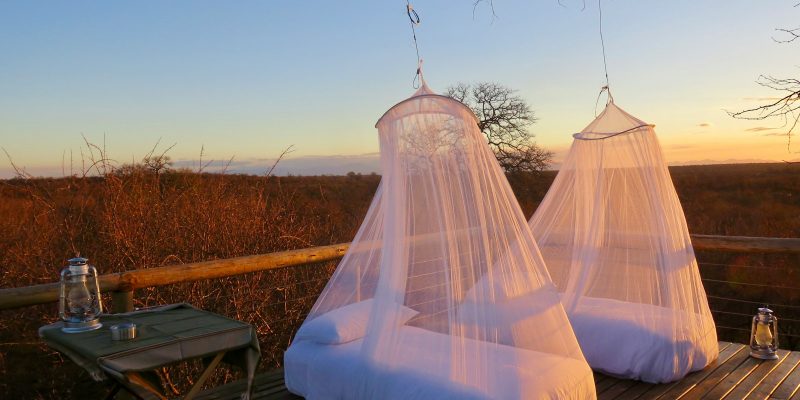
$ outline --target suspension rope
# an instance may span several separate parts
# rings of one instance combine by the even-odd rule
[[[606,84],[604,88],[609,91],[609,82],[607,62],[602,26],[602,0],[598,0],[599,18],[599,33],[601,42],[601,46],[603,58],[604,68],[605,74]]]
[[[608,72],[606,51],[605,48],[603,32],[602,27],[602,0],[598,0],[599,20],[599,33],[601,44],[602,53],[605,78],[606,83],[601,89],[598,95],[595,107],[595,117],[597,114],[597,106],[599,102],[601,96],[604,91],[608,93],[608,102],[613,102],[613,97],[611,93]]]
[[[406,10],[410,23],[412,31],[412,35],[416,53],[417,59],[417,65],[416,72],[414,78],[412,82],[412,87],[416,89],[419,88],[421,80],[419,79],[421,75],[421,70],[422,60],[420,56],[418,43],[417,41],[415,27],[421,23],[420,18],[418,14],[410,3],[410,0],[406,0],[407,4]]]

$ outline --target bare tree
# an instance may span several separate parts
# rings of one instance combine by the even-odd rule
[[[460,83],[447,89],[444,94],[465,104],[474,112],[478,119],[478,126],[485,135],[501,166],[509,173],[524,172],[540,172],[548,167],[552,159],[553,153],[538,146],[534,141],[534,136],[527,128],[537,120],[528,103],[512,89],[496,83],[486,82],[471,84]]]
[[[162,173],[170,170],[173,163],[171,159],[167,154],[176,144],[171,145],[162,152],[160,154],[156,153],[157,148],[160,143],[160,138],[154,147],[145,156],[142,161],[144,168],[159,177]]]
[[[745,120],[778,120],[783,122],[782,128],[786,128],[787,144],[787,151],[791,151],[791,137],[800,120],[800,79],[792,78],[778,78],[768,75],[760,75],[756,83],[762,86],[778,91],[781,95],[769,100],[766,104],[734,112],[727,112],[732,117]],[[782,38],[772,38],[776,43],[791,43],[800,37],[800,28],[789,29],[779,28],[775,31],[781,32]],[[794,7],[800,6],[798,2]]]
[[[781,28],[777,28],[776,31],[781,32],[787,37],[784,39],[780,39],[773,37],[773,41],[780,43],[789,43],[794,41],[800,37],[800,28],[790,29]]]
[[[788,139],[787,145],[787,149],[791,150],[791,137],[794,130],[797,126],[800,119],[800,80],[796,79],[781,79],[770,76],[761,75],[757,81],[759,85],[781,92],[782,96],[774,99],[770,99],[768,103],[763,105],[735,112],[728,112],[728,114],[735,118],[747,120],[759,120],[776,119],[784,121],[782,127],[786,128],[786,135]]]
[[[491,11],[492,16],[492,20],[493,22],[496,17],[497,19],[497,15],[495,11],[493,0],[474,0],[473,3],[473,18],[475,18],[475,14],[477,9],[479,5],[485,1],[487,2]]]

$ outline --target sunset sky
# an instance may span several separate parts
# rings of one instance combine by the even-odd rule
[[[232,172],[262,173],[282,150],[291,145],[294,150],[282,165],[281,173],[314,174],[375,170],[378,142],[374,122],[388,108],[411,94],[416,58],[404,1],[131,1],[127,2],[85,1],[56,2],[9,0],[0,3],[0,146],[33,175],[60,175],[71,157],[79,169],[84,138],[105,148],[118,164],[140,160],[160,139],[161,149],[176,144],[169,153],[179,166],[195,167],[203,147],[203,160],[231,161]],[[759,74],[798,77],[800,43],[778,44],[776,28],[797,28],[800,12],[794,1],[661,1],[605,0],[602,7],[611,86],[618,106],[654,125],[671,164],[798,159],[800,154],[789,152],[779,121],[743,121],[731,119],[725,112],[757,105],[777,94],[754,83]],[[417,31],[427,81],[438,92],[457,82],[494,81],[518,90],[534,109],[539,120],[532,128],[539,143],[560,157],[571,143],[571,135],[592,121],[597,93],[604,83],[596,1],[562,0],[563,7],[555,0],[494,0],[496,18],[485,4],[473,11],[472,0],[412,1],[423,20]],[[0,177],[11,177],[10,162],[0,158]]]

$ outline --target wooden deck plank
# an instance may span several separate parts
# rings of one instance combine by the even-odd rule
[[[739,350],[725,362],[719,365],[709,374],[700,381],[693,387],[681,395],[681,400],[694,400],[703,398],[709,392],[727,377],[743,363],[750,359],[747,347],[743,345],[739,345]]]
[[[656,398],[660,397],[665,398],[664,394],[668,392],[676,384],[685,381],[690,385],[694,386],[693,382],[699,381],[709,373],[708,368],[686,376],[689,380],[685,379],[674,383],[658,385],[640,381],[622,380],[615,378],[596,372],[594,372],[598,397],[602,399],[616,399],[633,400],[641,398]],[[720,341],[718,343],[720,347],[720,356],[719,360],[725,361],[730,356],[742,349],[744,345],[737,344],[735,345],[729,342]],[[646,392],[650,392],[648,396],[642,397]],[[716,365],[719,361],[715,361],[712,365]]]
[[[789,400],[798,393],[798,387],[800,387],[800,365],[797,365],[787,376],[770,396],[769,399],[782,400]]]
[[[287,391],[284,393],[280,393],[275,395],[268,398],[254,398],[254,400],[303,400],[302,398],[291,393]]]
[[[729,395],[734,389],[754,372],[764,361],[750,357],[748,351],[748,357],[735,369],[723,379],[702,398],[705,399],[722,399]]]
[[[729,361],[730,358],[742,351],[745,346],[740,344],[735,344],[724,342],[719,342],[720,347],[718,359],[702,370],[688,375],[682,380],[668,384],[652,385],[648,391],[643,392],[640,396],[635,398],[643,400],[668,399],[674,399],[679,398],[691,390],[722,365]]]
[[[742,400],[748,397],[761,383],[766,378],[786,360],[787,355],[792,354],[786,350],[779,350],[778,353],[779,358],[776,360],[766,360],[760,363],[754,371],[744,379],[726,396],[726,400]]]
[[[621,380],[617,378],[609,376],[607,376],[599,382],[596,379],[595,383],[597,394],[603,393],[602,392],[620,382]]]
[[[638,399],[658,385],[651,383],[639,381],[635,381],[637,383],[629,388],[618,397],[618,399],[629,400],[634,400]]]
[[[766,400],[784,380],[800,363],[800,352],[796,351],[788,354],[783,362],[774,370],[748,395],[747,399],[758,400]]]
[[[657,385],[650,383],[639,381],[637,381],[634,385],[629,388],[618,397],[618,399],[627,400],[634,400],[638,399],[643,395],[651,390]]]
[[[659,385],[621,379],[594,372],[599,400],[613,400],[678,399],[723,398],[727,400],[738,399],[753,399],[800,400],[800,352],[781,351],[779,360],[766,362],[750,358],[747,346],[720,342],[720,358],[703,370],[690,374],[681,381]],[[290,393],[285,386],[282,369],[257,375],[253,395],[253,400],[302,400],[302,398]],[[238,400],[245,389],[245,380],[235,382],[202,392],[198,400]]]
[[[256,388],[253,392],[260,396],[265,396],[274,393],[283,391],[287,391],[284,380],[279,381],[275,382]]]
[[[598,400],[608,400],[619,399],[623,393],[639,382],[631,380],[620,380],[609,388],[602,392],[598,392]]]
[[[728,362],[734,356],[740,352],[745,350],[746,346],[741,344],[736,344],[724,342],[719,342],[720,350],[718,359],[713,362],[703,369],[687,376],[683,379],[673,383],[671,388],[660,397],[661,399],[674,398],[680,398],[689,392],[721,366]]]
[[[696,386],[722,365],[726,363],[732,357],[744,349],[744,345],[737,343],[719,342],[719,356],[710,364],[701,370],[690,374],[678,381],[665,385],[661,385],[666,387],[658,397],[658,399],[677,399],[684,395]]]
[[[198,400],[220,400],[239,399],[240,394],[246,390],[246,381],[242,379],[234,382],[201,392],[196,398]],[[262,386],[269,385],[276,383],[283,385],[283,370],[278,370],[256,375],[254,382],[254,393],[258,391]]]

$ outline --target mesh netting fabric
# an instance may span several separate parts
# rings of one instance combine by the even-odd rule
[[[592,367],[618,376],[655,382],[673,381],[694,370],[701,369],[719,356],[716,334],[683,212],[653,127],[625,112],[610,101],[603,112],[581,132],[574,135],[575,139],[551,187],[530,222],[534,234],[588,362]]]
[[[412,97],[392,107],[378,122],[383,178],[363,223],[349,249],[286,354],[287,385],[292,390],[309,398],[570,398],[595,398],[594,382],[527,223],[500,166],[479,129],[473,111],[458,101],[432,93],[424,83]],[[319,328],[325,323],[344,333],[328,343],[308,333]]]

